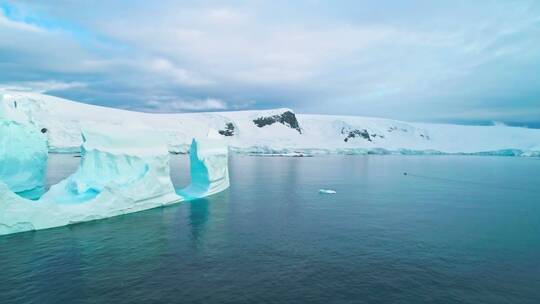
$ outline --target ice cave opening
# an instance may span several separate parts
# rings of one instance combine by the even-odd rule
[[[228,163],[229,153],[229,147],[219,140],[209,139],[198,140],[194,139],[191,144],[189,153],[190,165],[190,173],[191,181],[189,186],[180,189],[176,188],[176,193],[185,200],[189,200],[209,196],[221,192],[228,188],[230,184],[229,179]]]
[[[171,153],[170,155],[169,162],[170,174],[171,180],[175,189],[181,189],[187,187],[191,182],[189,153],[185,154],[181,154]]]
[[[50,187],[58,183],[67,178],[71,175],[75,173],[80,165],[81,157],[80,153],[49,153],[48,155],[45,178],[44,182],[46,191],[50,189]]]

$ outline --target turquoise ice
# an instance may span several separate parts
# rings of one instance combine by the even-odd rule
[[[209,196],[229,188],[228,163],[228,147],[221,142],[202,140],[193,140],[191,148],[191,166],[192,182],[187,188],[180,190],[175,189],[170,179],[169,158],[166,143],[156,132],[145,130],[116,130],[109,128],[102,130],[84,131],[83,139],[81,163],[77,171],[66,179],[55,185],[37,201],[25,199],[14,193],[4,182],[0,182],[0,235],[55,227],[105,218],[172,204],[191,199]]]
[[[228,147],[217,141],[208,140],[204,141],[197,141],[193,139],[190,149],[190,164],[191,184],[185,188],[177,190],[177,194],[186,199],[193,199],[208,196],[223,191],[229,187],[228,160]]]
[[[0,179],[11,191],[15,192],[24,197],[33,198],[39,197],[43,190],[45,172],[47,160],[47,144],[46,137],[42,134],[38,128],[30,124],[25,124],[8,120],[0,119]]]

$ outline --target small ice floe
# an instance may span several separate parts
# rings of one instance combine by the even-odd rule
[[[322,194],[336,194],[337,192],[335,190],[327,189],[319,189],[319,193]]]

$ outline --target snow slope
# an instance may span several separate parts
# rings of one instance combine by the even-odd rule
[[[289,109],[229,112],[166,114],[154,114],[129,111],[90,105],[41,94],[21,92],[1,92],[0,97],[0,115],[13,120],[25,119],[46,130],[50,152],[77,152],[81,143],[81,127],[89,130],[100,127],[114,126],[127,129],[148,128],[155,130],[167,138],[169,152],[186,153],[193,137],[205,137],[210,130],[217,130],[234,151],[247,153],[297,155],[338,153],[347,154],[360,154],[369,153],[432,154],[445,153],[491,155],[540,156],[540,130],[505,126],[469,126],[442,124],[411,123],[386,119],[346,116],[316,115],[296,115]]]

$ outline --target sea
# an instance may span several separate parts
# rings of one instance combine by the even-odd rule
[[[473,156],[412,156],[386,155],[291,157],[261,157],[235,154],[230,157],[231,188],[214,196],[113,218],[63,227],[0,237],[0,303],[353,303],[540,303],[540,158]],[[81,158],[68,154],[50,154],[47,172],[47,185],[54,184],[75,171]],[[189,184],[189,158],[185,155],[173,155],[171,161],[171,176],[177,188]],[[335,190],[335,194],[319,193],[320,189]]]

